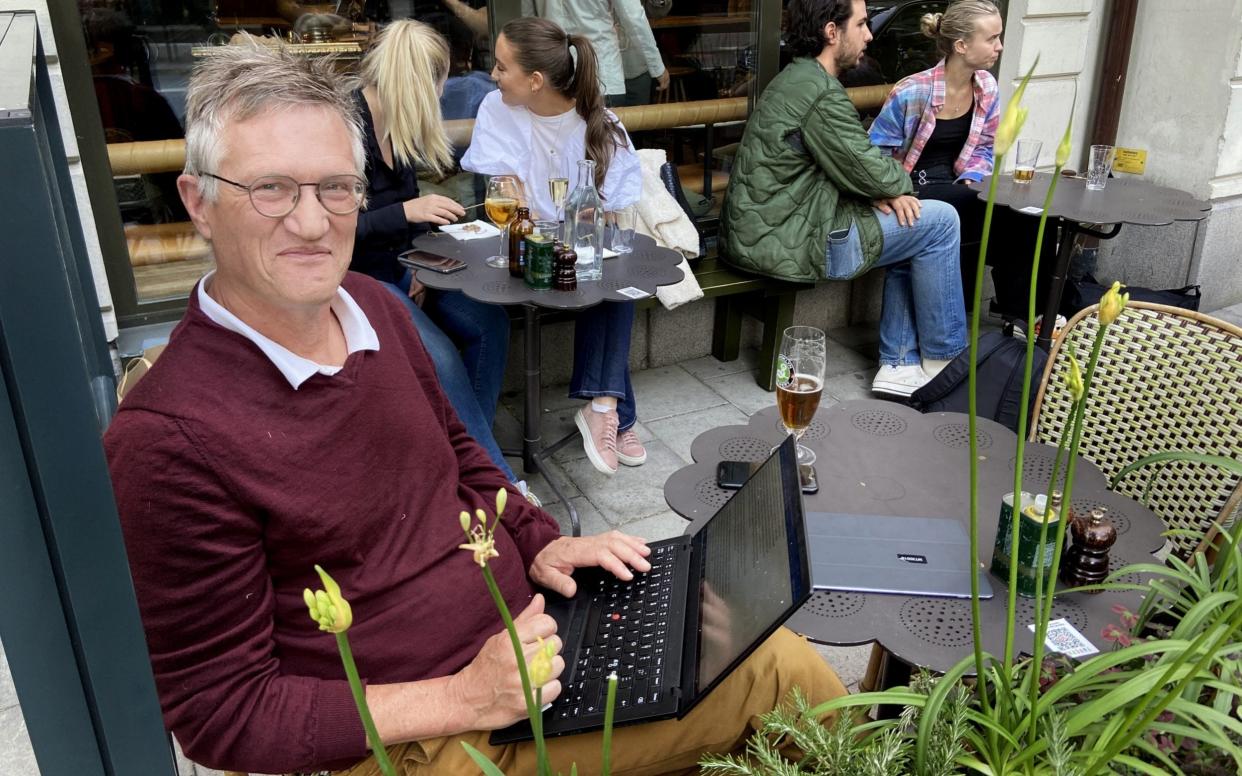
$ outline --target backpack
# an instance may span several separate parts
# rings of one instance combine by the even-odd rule
[[[1000,423],[1016,433],[1021,395],[1026,342],[994,330],[980,335],[977,359],[977,415]],[[935,377],[910,397],[910,405],[922,412],[968,412],[969,349],[954,359]],[[1048,354],[1040,348],[1035,347],[1032,368],[1032,380],[1038,381],[1047,362]],[[1033,408],[1037,386],[1033,384],[1028,403],[1028,419]]]

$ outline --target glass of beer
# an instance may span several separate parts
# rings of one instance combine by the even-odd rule
[[[784,330],[780,351],[777,358],[776,388],[778,409],[785,429],[799,440],[809,426],[817,410],[823,389],[826,355],[825,334],[821,329],[805,326],[793,326]],[[799,443],[797,447],[797,460],[799,464],[811,464],[817,459],[813,451]]]
[[[1030,139],[1019,139],[1016,144],[1014,173],[1014,182],[1024,184],[1029,183],[1034,179],[1035,171],[1042,146],[1042,141]]]
[[[508,226],[515,218],[517,209],[522,201],[522,190],[519,180],[513,175],[498,175],[490,178],[488,182],[485,196],[484,207],[487,217],[502,230],[499,254],[488,257],[485,263],[490,267],[508,269]]]

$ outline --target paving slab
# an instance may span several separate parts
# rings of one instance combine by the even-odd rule
[[[562,466],[588,499],[598,508],[609,525],[617,527],[641,518],[661,513],[668,509],[663,492],[663,484],[673,472],[685,466],[685,462],[664,443],[657,440],[646,445],[648,456],[647,462],[639,467],[621,466],[616,474],[611,476],[600,473],[584,458],[566,462]]]
[[[655,437],[666,444],[687,463],[693,463],[690,449],[692,441],[702,432],[709,429],[729,425],[745,425],[748,416],[732,404],[726,404],[719,406],[674,416],[651,422],[649,426]]]
[[[754,372],[757,364],[757,349],[747,348],[741,350],[737,359],[727,362],[718,360],[713,356],[707,356],[683,362],[679,365],[692,375],[701,380],[710,380],[714,378],[741,372]]]
[[[753,372],[732,374],[706,381],[710,388],[748,416],[760,410],[775,404],[775,393],[764,390],[757,384]]]
[[[725,398],[713,391],[701,381],[679,366],[674,365],[635,373],[631,377],[637,404],[638,418],[645,423],[692,411],[725,404]]]
[[[872,649],[871,644],[847,647],[842,647],[819,644],[813,644],[816,650],[836,672],[842,683],[854,689],[865,674]]]

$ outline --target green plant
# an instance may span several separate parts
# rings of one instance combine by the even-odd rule
[[[346,632],[352,623],[352,609],[342,594],[339,585],[317,564],[315,568],[325,588],[314,591],[304,588],[304,600],[308,607],[310,617],[318,624],[320,629],[335,635],[339,651],[355,703],[376,760],[384,776],[396,776],[396,771],[379,736],[370,712],[352,653]]]
[[[1162,745],[1170,737],[1222,749],[1242,768],[1242,753],[1236,743],[1242,724],[1234,715],[1240,690],[1228,680],[1237,675],[1242,603],[1235,578],[1241,576],[1236,527],[1216,572],[1191,578],[1188,569],[1171,568],[1182,584],[1166,586],[1168,607],[1180,613],[1180,623],[1166,637],[1143,639],[1076,664],[1043,659],[1055,588],[1036,576],[1035,629],[1030,658],[1015,661],[1018,521],[1012,523],[1009,589],[1004,655],[1000,660],[982,650],[977,579],[972,586],[973,651],[940,678],[919,680],[910,687],[843,697],[806,710],[795,697],[789,707],[766,717],[764,729],[749,741],[746,758],[706,758],[703,763],[708,772],[748,774],[821,773],[871,773],[868,763],[885,762],[888,773],[934,774],[966,771],[993,776],[1041,774],[1092,776],[1098,773],[1182,773]],[[1116,282],[1101,300],[1097,333],[1084,371],[1072,350],[1064,387],[1071,397],[1071,415],[1059,441],[1049,491],[1064,478],[1063,504],[1071,504],[1085,409],[1105,335],[1129,301]],[[976,272],[969,361],[970,513],[971,557],[978,558],[978,458],[976,424],[976,369],[984,263],[995,200],[997,176],[992,175]],[[1032,65],[1005,111],[995,139],[995,168],[999,170],[1027,115],[1020,102],[1034,70]],[[1014,494],[1021,492],[1034,339],[1028,336],[1014,470]],[[905,709],[897,720],[849,722],[852,711],[877,704],[899,704]],[[1071,125],[1067,124],[1041,218],[1040,238],[1062,168],[1070,158]],[[1033,331],[1041,244],[1037,243],[1031,272],[1027,332]],[[785,739],[815,754],[797,765],[783,759],[776,744]],[[1057,579],[1067,520],[1056,521],[1050,578]],[[819,720],[831,712],[842,716],[824,733]],[[1044,522],[1038,547],[1047,546],[1049,523]],[[1202,703],[1204,688],[1211,690],[1212,703]],[[1153,574],[1159,567],[1148,563],[1140,569]]]
[[[535,739],[538,776],[551,776],[552,771],[542,730],[542,687],[550,680],[555,649],[553,644],[540,641],[538,650],[528,666],[511,613],[488,565],[489,559],[500,556],[495,547],[494,535],[507,502],[507,489],[497,491],[495,519],[489,527],[485,510],[476,510],[478,524],[474,524],[469,512],[461,511],[459,520],[467,541],[459,547],[471,552],[504,623],[514,650],[528,715]],[[334,633],[348,680],[374,755],[384,776],[396,776],[396,772],[377,732],[368,707],[346,634],[352,622],[352,611],[339,586],[319,565],[315,568],[324,584],[325,590],[304,590],[304,598],[311,616],[322,630]],[[614,672],[608,678],[604,728],[601,775],[609,776],[611,767],[611,745],[617,678]],[[504,776],[503,772],[483,754],[463,740],[462,747],[486,776]],[[571,765],[570,776],[577,776],[577,763]]]
[[[540,649],[528,667],[511,613],[488,565],[489,559],[500,556],[495,547],[494,535],[507,502],[508,491],[502,488],[497,491],[495,520],[488,526],[486,513],[481,509],[476,510],[477,524],[473,524],[469,513],[463,510],[458,517],[467,541],[459,547],[472,552],[475,561],[480,567],[488,589],[506,627],[516,658],[528,715],[535,741],[538,776],[551,776],[552,772],[542,728],[542,687],[551,677],[554,645],[540,643]],[[609,776],[611,765],[611,744],[617,677],[614,671],[608,678],[603,737],[603,748],[600,773],[604,776]],[[462,746],[486,776],[503,776],[503,772],[470,744],[463,741]],[[571,766],[571,776],[577,775],[577,763]]]

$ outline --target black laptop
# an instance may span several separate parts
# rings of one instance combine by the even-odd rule
[[[568,735],[603,727],[607,678],[614,671],[619,678],[613,724],[622,725],[685,715],[807,600],[812,592],[801,491],[792,436],[781,445],[732,498],[693,535],[650,543],[652,570],[624,583],[602,569],[581,569],[576,572],[577,594],[570,600],[549,592],[547,612],[556,619],[566,661],[561,695],[542,713],[545,736]],[[491,734],[494,746],[532,738],[528,720]]]

